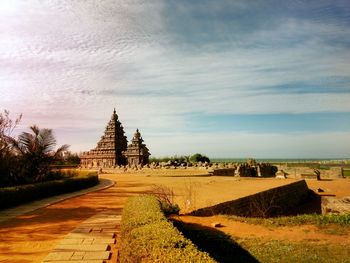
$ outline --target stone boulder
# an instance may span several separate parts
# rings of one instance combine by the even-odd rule
[[[322,197],[322,214],[331,214],[329,213],[338,214],[350,214],[350,196],[349,196],[339,199],[335,197]]]

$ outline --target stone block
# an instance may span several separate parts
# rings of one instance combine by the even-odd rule
[[[90,238],[88,239],[84,239],[82,243],[84,245],[91,245],[92,244],[94,239]]]
[[[110,254],[112,254],[108,251],[104,251],[106,252],[86,252],[85,257],[84,255],[84,260],[93,260],[97,259],[102,260],[108,260],[110,258]]]
[[[105,232],[101,233],[94,233],[93,235],[89,233],[68,233],[70,234],[66,235],[66,238],[78,239],[79,238],[83,239],[90,238],[112,238],[116,235],[113,233],[108,233]]]
[[[105,251],[107,250],[109,246],[106,244],[101,244],[83,245],[69,245],[61,244],[56,247],[56,250],[62,250],[79,251]]]
[[[97,238],[93,240],[92,244],[113,244],[115,243],[115,239],[111,238],[109,239]]]
[[[58,261],[50,261],[53,263],[103,263],[106,261],[102,260],[62,260]],[[44,263],[48,262],[46,261],[44,261]]]
[[[74,252],[74,253],[71,258],[71,260],[82,260],[84,257],[86,253],[87,252],[83,252],[78,251]]]
[[[72,257],[73,253],[72,251],[68,252],[53,252],[49,254],[48,255],[44,260],[44,262],[57,261],[68,260]]]

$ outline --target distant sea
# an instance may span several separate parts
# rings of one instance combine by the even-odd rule
[[[287,158],[253,158],[258,162],[281,163],[348,163],[350,162],[350,158],[326,158],[322,159],[318,158],[303,158],[299,159]],[[239,163],[246,162],[248,158],[211,158],[211,162],[228,162]]]

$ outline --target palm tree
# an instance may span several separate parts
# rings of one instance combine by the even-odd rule
[[[68,149],[70,145],[63,145],[54,152],[54,148],[56,145],[56,140],[51,129],[40,129],[38,126],[34,125],[30,127],[31,132],[24,132],[20,134],[17,141],[13,140],[12,144],[17,153],[21,159],[23,164],[21,169],[25,177],[36,182],[44,180],[48,175],[50,171],[50,164],[51,164],[62,156],[62,153]]]

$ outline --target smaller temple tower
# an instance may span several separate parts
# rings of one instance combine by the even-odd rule
[[[127,159],[128,165],[132,166],[143,165],[147,164],[149,161],[149,157],[150,155],[149,150],[143,142],[144,142],[138,129],[137,129],[132,140],[131,144],[128,145],[127,149],[124,153],[124,154]]]

